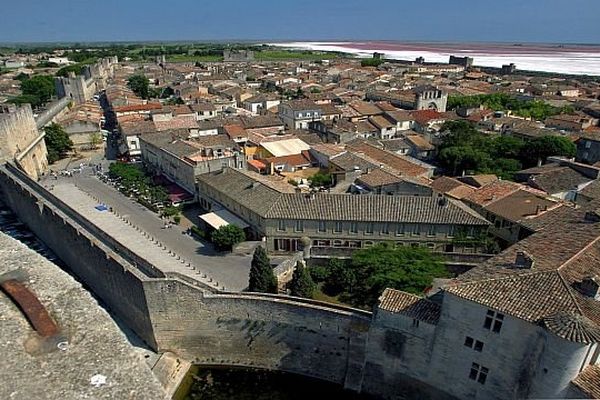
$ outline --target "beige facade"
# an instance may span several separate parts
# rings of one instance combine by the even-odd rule
[[[334,256],[348,256],[353,249],[366,248],[382,242],[398,246],[427,247],[436,252],[451,253],[482,253],[486,250],[475,240],[487,231],[488,222],[478,215],[450,200],[428,196],[397,196],[330,194],[307,195],[298,193],[283,193],[256,180],[241,171],[226,169],[221,172],[202,175],[198,180],[198,194],[201,205],[208,211],[224,208],[235,214],[251,226],[251,234],[257,239],[265,239],[268,252],[287,253],[304,249],[304,242],[308,239],[312,255],[325,257]],[[418,208],[421,212],[413,213]],[[456,240],[460,236],[463,240]]]

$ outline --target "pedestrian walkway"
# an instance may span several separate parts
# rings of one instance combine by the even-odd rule
[[[183,256],[162,242],[161,238],[146,231],[132,222],[128,216],[121,213],[118,207],[113,207],[111,203],[79,189],[75,184],[75,179],[64,178],[54,181],[52,193],[70,206],[84,217],[137,255],[145,259],[164,273],[176,272],[198,281],[213,288],[221,290],[241,290],[245,288],[246,282],[241,288],[238,281],[231,285],[207,273],[197,263],[197,259],[191,259]]]

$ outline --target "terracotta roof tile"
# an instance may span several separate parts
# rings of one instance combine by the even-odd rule
[[[437,324],[440,314],[440,307],[438,304],[426,299],[398,290],[386,288],[379,299],[379,306],[378,308],[389,312],[399,314],[431,324]]]
[[[600,365],[588,365],[572,382],[573,384],[586,394],[589,398],[598,399],[600,398]]]

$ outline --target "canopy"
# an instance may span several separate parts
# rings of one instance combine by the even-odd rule
[[[234,225],[242,229],[249,227],[249,225],[235,215],[224,209],[212,212],[201,215],[198,217],[215,229],[218,229],[223,226],[230,225]]]

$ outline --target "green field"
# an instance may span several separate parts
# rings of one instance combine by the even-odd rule
[[[223,61],[223,57],[215,55],[208,55],[200,56],[185,54],[173,54],[171,55],[167,55],[166,58],[167,62],[216,62]]]
[[[255,52],[255,59],[259,61],[267,61],[290,60],[317,60],[330,59],[339,57],[339,54],[333,53],[309,51],[291,50],[264,50]]]

